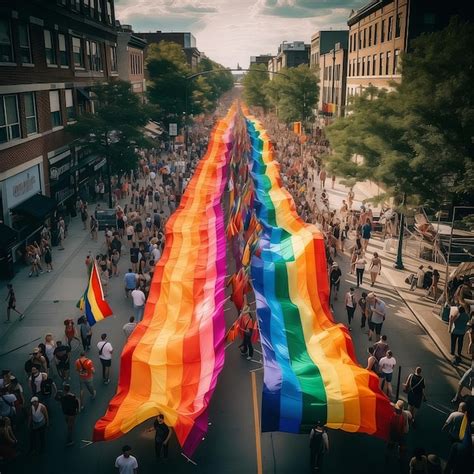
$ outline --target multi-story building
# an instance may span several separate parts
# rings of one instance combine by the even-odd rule
[[[251,56],[250,59],[250,63],[249,68],[253,65],[263,64],[263,65],[267,66],[269,61],[273,58],[273,55],[269,54],[265,54],[263,55],[255,56]]]
[[[37,230],[43,221],[57,205],[68,204],[78,192],[85,191],[91,182],[101,171],[103,159],[88,155],[85,150],[71,145],[72,140],[64,128],[74,121],[77,115],[94,109],[88,87],[117,75],[116,38],[113,0],[56,0],[11,0],[0,3],[0,220],[16,232],[16,248]],[[9,253],[16,255],[14,247]]]
[[[324,31],[319,31],[311,37],[310,66],[312,70],[318,70],[320,65],[320,56],[327,53],[334,48],[337,43],[339,43],[342,49],[347,49],[348,37],[348,30],[328,30]]]
[[[285,68],[289,68],[296,67],[302,64],[309,64],[310,49],[310,45],[306,44],[302,41],[295,41],[291,43],[284,42],[279,46],[276,58],[276,72],[277,72]]]
[[[343,48],[341,43],[336,43],[333,49],[319,56],[319,80],[320,92],[318,106],[319,111],[326,115],[334,116],[341,116],[344,114],[345,104],[346,83],[347,71],[347,48]]]
[[[397,82],[401,80],[400,67],[400,57],[402,53],[410,50],[412,41],[422,33],[437,31],[447,26],[452,15],[458,14],[463,19],[472,19],[472,2],[445,2],[430,0],[372,0],[371,2],[351,14],[348,21],[349,29],[349,41],[347,89],[346,100],[351,96],[357,94],[370,85],[390,90],[392,81]]]
[[[167,32],[157,31],[153,33],[133,33],[137,36],[146,40],[148,45],[162,41],[172,42],[180,45],[182,48],[187,60],[188,65],[194,70],[196,70],[201,58],[201,53],[196,46],[196,39],[193,34],[186,32]],[[146,58],[147,49],[145,49],[145,56]]]
[[[135,35],[130,25],[121,25],[117,33],[117,66],[119,79],[130,82],[131,86],[133,92],[138,94],[142,97],[142,101],[145,101],[146,84],[144,72],[145,68],[144,61],[144,51],[147,45],[147,41]]]

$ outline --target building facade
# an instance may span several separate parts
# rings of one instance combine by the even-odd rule
[[[473,21],[472,2],[446,2],[438,0],[374,0],[357,11],[353,11],[348,20],[349,30],[349,46],[347,72],[346,101],[352,96],[358,94],[370,85],[380,88],[392,89],[392,81],[396,83],[401,81],[400,62],[401,54],[410,50],[412,42],[421,34],[437,31],[446,27],[453,15],[459,15],[461,19]]]
[[[17,247],[37,230],[54,206],[69,203],[77,193],[87,189],[90,183],[100,172],[101,160],[87,155],[85,150],[71,145],[72,140],[64,128],[74,121],[77,115],[94,109],[89,90],[90,86],[117,76],[116,43],[114,4],[112,0],[79,1],[15,0],[0,3],[0,220],[17,233]]]
[[[135,33],[135,35],[146,40],[148,45],[162,41],[172,42],[180,45],[182,48],[187,60],[188,65],[194,70],[196,70],[201,59],[201,54],[196,45],[196,38],[190,32],[167,32],[157,31],[152,33]],[[145,56],[146,58],[147,49],[145,49]]]
[[[273,58],[273,55],[269,54],[264,54],[266,55],[252,56],[250,57],[250,61],[249,68],[253,65],[257,65],[262,64],[266,66],[268,66],[268,62]]]
[[[147,45],[146,40],[135,35],[130,25],[121,25],[117,33],[117,66],[119,79],[130,82],[131,86],[133,92],[141,96],[143,102],[145,100],[146,85],[145,76],[144,51]]]
[[[347,49],[348,37],[348,30],[326,30],[320,31],[311,36],[310,65],[311,69],[316,70],[320,67],[320,55],[328,53],[330,50],[334,49],[336,44],[339,43],[342,49]]]
[[[340,43],[336,43],[333,49],[319,56],[319,80],[320,92],[318,106],[318,111],[324,115],[334,117],[344,116],[347,72],[347,49],[343,48]]]

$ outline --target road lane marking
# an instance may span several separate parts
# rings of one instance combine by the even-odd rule
[[[257,467],[257,474],[263,474],[262,461],[261,442],[261,438],[259,420],[258,400],[257,395],[256,380],[256,376],[255,372],[251,372],[252,389],[253,407],[254,417],[255,439],[256,445]]]

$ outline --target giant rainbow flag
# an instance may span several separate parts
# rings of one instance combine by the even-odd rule
[[[387,438],[393,410],[387,398],[379,389],[379,381],[376,374],[363,368],[357,363],[351,338],[345,326],[335,323],[329,307],[329,289],[323,236],[315,226],[304,223],[297,214],[292,197],[283,186],[269,137],[258,121],[247,115],[248,132],[251,142],[250,167],[255,190],[255,208],[262,231],[260,239],[260,256],[253,256],[251,266],[264,359],[264,382],[262,402],[262,431],[306,432],[317,420],[323,422],[326,426],[352,432],[363,432]]]
[[[192,454],[207,430],[207,409],[224,361],[225,325],[223,307],[225,299],[225,251],[226,247],[224,217],[220,202],[226,182],[227,165],[232,139],[232,123],[236,112],[233,107],[224,119],[218,122],[212,134],[206,155],[200,162],[183,196],[178,209],[170,218],[166,226],[166,244],[163,254],[156,267],[143,319],[131,335],[123,351],[117,393],[110,403],[107,413],[95,424],[93,440],[109,440],[120,436],[147,419],[162,413],[167,424],[173,426],[184,453],[188,456]]]

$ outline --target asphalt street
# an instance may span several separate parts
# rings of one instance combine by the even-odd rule
[[[48,474],[84,474],[107,474],[115,472],[114,461],[123,444],[130,444],[139,462],[140,472],[199,473],[309,473],[308,436],[282,433],[263,433],[257,443],[256,423],[259,419],[260,395],[263,375],[258,351],[250,362],[240,356],[236,342],[226,348],[226,361],[211,402],[209,431],[193,458],[196,466],[181,456],[177,442],[173,438],[168,461],[157,462],[154,457],[153,434],[145,431],[152,423],[145,423],[121,438],[113,441],[90,444],[92,428],[96,420],[105,412],[108,402],[115,392],[119,363],[119,355],[124,342],[122,327],[132,313],[131,301],[125,299],[122,276],[110,280],[108,299],[115,315],[95,326],[91,354],[96,368],[100,368],[96,346],[101,332],[106,332],[115,349],[111,384],[105,387],[97,376],[96,384],[98,395],[95,401],[87,400],[85,410],[78,416],[73,447],[65,447],[66,432],[59,405],[52,400],[50,408],[52,422],[47,435],[47,452],[40,457],[27,456],[27,434],[24,429],[20,431],[21,454],[10,470],[1,472]],[[422,406],[416,429],[409,434],[409,451],[418,445],[445,458],[449,447],[448,438],[439,430],[452,407],[449,403],[457,381],[456,374],[439,352],[428,335],[421,329],[413,315],[383,277],[375,286],[376,293],[388,304],[388,315],[384,328],[404,379],[417,364],[422,366],[427,386],[428,403]],[[32,349],[38,342],[29,342],[51,331],[58,340],[63,333],[63,319],[80,316],[75,305],[86,284],[85,256],[89,250],[94,254],[104,249],[101,235],[98,243],[92,243],[76,218],[70,230],[80,234],[77,248],[52,277],[27,309],[27,318],[21,323],[15,323],[6,335],[0,339],[1,354],[0,363],[0,368],[10,368],[22,381],[28,400],[29,392],[23,371],[23,365]],[[379,473],[399,472],[396,463],[384,465],[384,442],[363,434],[329,431],[330,450],[325,459],[324,472]],[[355,281],[354,275],[348,275],[348,257],[338,257],[344,277],[339,299],[333,304],[337,322],[346,323],[343,295]],[[366,333],[354,324],[352,334],[359,362],[365,367],[368,342]],[[237,314],[228,301],[225,313],[228,328]],[[120,262],[121,274],[128,268],[129,255],[125,254]],[[42,277],[27,281],[22,287],[25,292],[28,284],[41,285]],[[72,388],[78,394],[78,377],[72,374]],[[255,392],[252,383],[252,373],[255,373]],[[356,312],[356,324],[361,316]],[[80,352],[76,347],[74,357]]]

